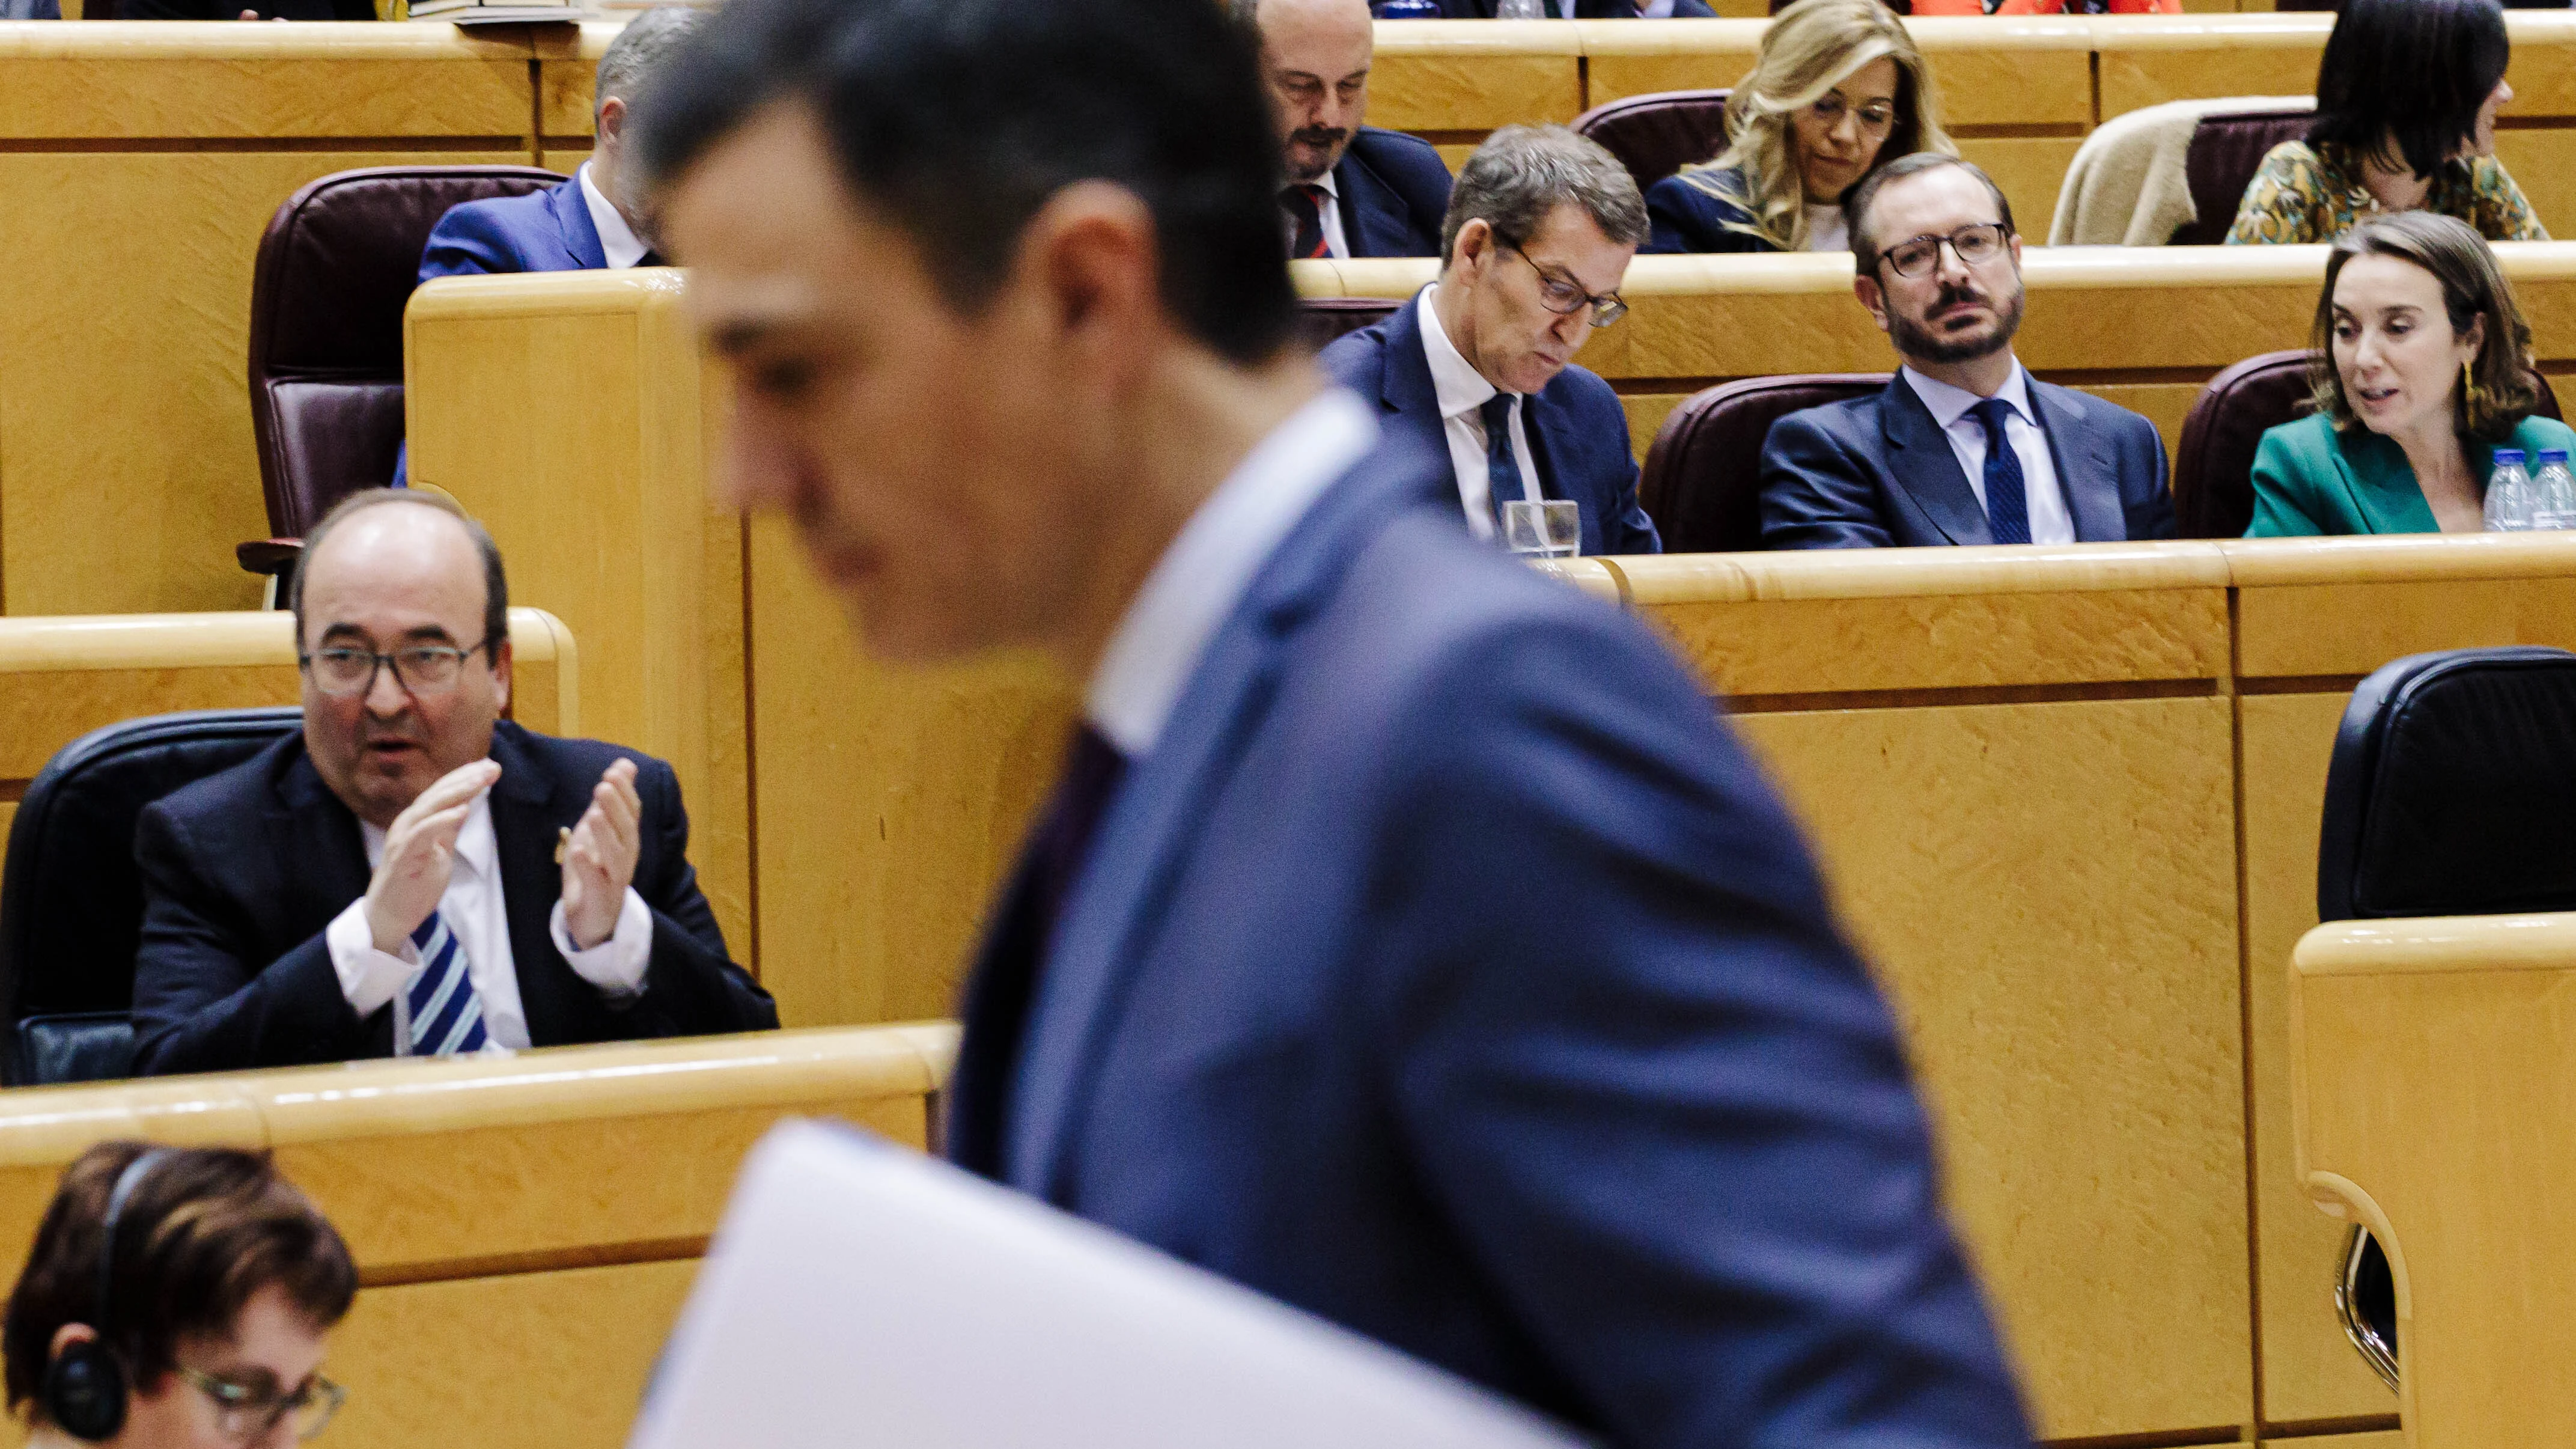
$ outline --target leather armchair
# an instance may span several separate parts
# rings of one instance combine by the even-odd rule
[[[128,721],[93,732],[61,749],[30,784],[11,825],[4,867],[0,867],[0,1017],[10,1033],[0,1075],[10,1086],[113,1079],[130,1075],[133,1044],[128,1020],[144,898],[132,848],[141,809],[178,788],[237,763],[300,727],[301,711],[291,707],[182,713]]]
[[[1572,123],[1572,129],[1603,146],[1627,166],[1641,192],[1684,167],[1712,160],[1727,144],[1724,110],[1730,91],[1723,88],[1656,93],[1615,100],[1586,111]]]
[[[2224,243],[2248,187],[2266,154],[2276,145],[2303,137],[2315,120],[2312,109],[2246,111],[2203,115],[2193,130],[2185,158],[2186,177],[2197,219],[2174,230],[2170,245],[2214,245]]]
[[[1761,548],[1759,456],[1772,423],[1786,414],[1874,393],[1888,384],[1889,374],[1822,374],[1763,377],[1722,384],[1689,397],[1668,416],[1651,445],[1640,479],[1640,502],[1658,526],[1667,553],[1755,551]]]
[[[2320,921],[2576,911],[2576,654],[2552,648],[2512,646],[2422,654],[2398,660],[2375,671],[2356,688],[2339,727],[2327,775],[2319,848],[2318,899]],[[2385,1254],[2357,1225],[2338,1261],[2332,1299],[2352,1343],[2393,1391],[2399,1383],[2394,1288]]]
[[[2291,350],[2262,354],[2229,366],[2207,383],[2186,416],[2177,447],[2172,489],[2181,538],[2241,538],[2252,519],[2255,500],[2249,475],[2263,432],[2310,412],[2309,351]],[[2538,415],[2560,418],[2559,402],[2545,376],[2532,374],[2538,390]]]
[[[236,554],[247,571],[284,577],[291,569],[303,532],[352,490],[390,483],[404,434],[402,317],[429,233],[451,207],[465,202],[535,191],[565,180],[560,174],[519,166],[425,166],[358,169],[325,176],[298,190],[275,214],[257,249],[247,363],[253,422],[272,537],[240,544]]]

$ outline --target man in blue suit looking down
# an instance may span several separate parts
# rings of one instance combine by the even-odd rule
[[[1623,408],[1605,380],[1570,363],[1593,329],[1613,323],[1626,309],[1616,290],[1648,227],[1642,200],[1627,169],[1598,145],[1561,127],[1506,127],[1479,146],[1460,174],[1445,221],[1440,278],[1385,321],[1335,341],[1320,358],[1335,380],[1379,405],[1384,426],[1450,461],[1469,530],[1479,538],[1496,537],[1504,501],[1570,498],[1579,504],[1583,555],[1659,553],[1659,534],[1636,500],[1638,476]]]
[[[1844,210],[1856,265],[1855,294],[1892,341],[1904,366],[1878,394],[1782,416],[1768,432],[1760,462],[1762,545],[1778,549],[2115,541],[2172,538],[2177,533],[2161,441],[2152,422],[2114,404],[2030,377],[2011,350],[2025,307],[2020,243],[2002,190],[1976,165],[1925,151],[1880,167],[1845,195]]]
[[[652,246],[651,218],[636,195],[631,170],[625,163],[626,129],[634,104],[663,59],[703,23],[708,13],[689,5],[670,5],[644,11],[611,41],[598,66],[595,90],[595,146],[572,179],[539,192],[462,204],[451,209],[432,232],[423,253],[418,280],[454,275],[628,268],[662,263]]]
[[[1838,926],[1797,828],[1698,686],[1640,622],[1469,538],[1447,456],[1324,377],[1296,345],[1297,312],[1275,216],[1276,147],[1250,41],[1206,0],[737,0],[676,59],[638,120],[668,245],[691,273],[689,304],[733,391],[718,501],[787,516],[872,654],[921,660],[1035,647],[1082,687],[1081,716],[1060,782],[996,908],[967,992],[943,1146],[964,1167],[1558,1416],[1606,1446],[1990,1449],[2027,1443],[2018,1399],[1978,1289],[1942,1215],[1932,1141],[1889,1013]],[[1579,314],[1618,278],[1581,252]]]
[[[1373,58],[1373,21],[1367,0],[1231,0],[1232,14],[1258,38],[1263,80],[1282,139],[1284,184],[1279,193],[1281,224],[1293,258],[1427,256],[1436,254],[1451,186],[1448,169],[1432,145],[1414,136],[1364,125],[1368,78]]]

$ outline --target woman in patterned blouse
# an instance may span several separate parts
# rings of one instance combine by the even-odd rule
[[[2496,114],[2514,95],[2504,79],[2510,48],[2498,0],[2351,0],[2342,11],[2325,47],[2317,83],[2317,114],[2305,140],[2275,146],[2244,193],[2228,243],[2331,242],[2367,215],[2422,210],[2458,218],[2491,241],[2548,239],[2522,192],[2493,153]]]

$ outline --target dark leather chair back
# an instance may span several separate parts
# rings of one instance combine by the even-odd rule
[[[1311,349],[1320,350],[1342,336],[1365,329],[1390,316],[1404,303],[1403,299],[1346,297],[1302,298],[1299,304],[1299,336]]]
[[[11,1086],[129,1076],[133,1041],[126,1025],[144,898],[132,847],[141,810],[176,789],[242,761],[300,727],[300,710],[289,707],[181,713],[127,721],[92,732],[60,750],[30,785],[12,822],[4,867],[0,867],[0,1018],[10,1029],[9,1051],[0,1071]]]
[[[1710,161],[1728,145],[1723,112],[1730,92],[1723,88],[1646,94],[1612,101],[1586,111],[1572,123],[1572,129],[1603,146],[1621,161],[1632,174],[1641,192],[1686,166]]]
[[[2240,538],[2253,518],[2254,496],[2249,474],[2264,431],[2310,412],[2309,351],[2293,350],[2256,355],[2222,370],[2205,387],[2186,415],[2177,450],[2172,486],[2181,538]],[[2535,373],[2538,416],[2561,418],[2559,403],[2547,378]]]
[[[1761,548],[1759,458],[1772,422],[1790,413],[1871,394],[1887,386],[1888,374],[1825,374],[1763,377],[1722,384],[1689,397],[1667,417],[1651,446],[1641,474],[1640,501],[1656,524],[1668,553],[1753,551]]]
[[[2329,765],[2319,845],[2318,902],[2321,921],[2576,910],[2576,654],[2552,648],[2514,646],[2421,654],[2383,665],[2356,688],[2341,723]],[[2399,1357],[2392,1276],[2381,1248],[2356,1226],[2339,1263],[2333,1301],[2354,1346],[2394,1390]]]
[[[2312,110],[2261,110],[2204,115],[2195,126],[2186,154],[2186,176],[2197,219],[2175,230],[2171,245],[2221,245],[2231,228],[2245,192],[2265,156],[2276,145],[2303,137],[2315,118]]]
[[[254,272],[248,362],[253,421],[271,530],[277,537],[298,538],[338,499],[359,488],[390,483],[404,431],[402,317],[429,233],[450,208],[464,202],[528,193],[563,181],[556,173],[520,166],[424,166],[375,168],[334,173],[307,184],[278,209],[259,245]]]

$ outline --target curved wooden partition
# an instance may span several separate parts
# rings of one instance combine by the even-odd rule
[[[2395,1280],[2403,1410],[2410,1449],[2556,1444],[2576,1440],[2576,1357],[2570,1357],[2566,1305],[2576,1293],[2576,1202],[2565,1189],[2576,1168],[2576,1099],[2566,1066],[2576,1055],[2576,915],[2380,920],[2320,927],[2301,940],[2288,976],[2298,1175],[2319,1209],[2370,1228],[2386,1249]]]
[[[953,1057],[955,1029],[936,1024],[703,1038],[641,1045],[548,1049],[499,1060],[376,1063],[0,1093],[0,1269],[13,1281],[62,1166],[93,1142],[125,1136],[179,1144],[264,1146],[340,1228],[360,1266],[363,1291],[325,1366],[352,1394],[332,1433],[356,1444],[442,1449],[459,1444],[558,1449],[621,1444],[649,1372],[750,1144],[790,1115],[837,1118],[918,1148],[927,1142],[929,1104]]]
[[[2324,246],[2248,248],[2026,249],[2023,264],[2027,301],[2016,354],[2038,376],[2092,393],[2153,419],[2171,452],[2191,402],[2214,373],[2245,357],[2306,343],[2327,254]],[[1663,419],[1690,392],[1749,376],[1810,372],[1887,372],[1895,363],[1886,339],[1852,294],[1852,263],[1848,253],[1730,257],[1639,257],[1619,289],[1632,305],[1628,318],[1593,334],[1575,361],[1612,381],[1629,413],[1633,448],[1641,459]],[[2497,247],[2534,335],[2541,370],[2561,379],[2576,374],[2576,243],[2506,243]],[[1293,262],[1297,286],[1307,296],[1408,296],[1438,273],[1431,259]]]
[[[300,697],[292,617],[282,611],[267,612],[0,619],[0,836],[13,816],[27,785],[56,751],[89,731],[130,718],[173,711],[297,704]],[[580,731],[578,651],[562,621],[540,609],[515,608],[510,615],[514,663],[512,718],[546,733],[571,734]]]

